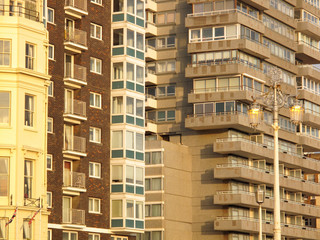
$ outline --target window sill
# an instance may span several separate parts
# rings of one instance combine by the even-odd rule
[[[36,132],[37,134],[38,130],[37,130],[33,127],[24,126],[24,130],[32,132]]]
[[[12,129],[12,126],[9,124],[0,124],[0,128],[3,129]]]
[[[92,108],[102,110],[102,108],[101,107],[91,106],[90,104],[90,108]]]

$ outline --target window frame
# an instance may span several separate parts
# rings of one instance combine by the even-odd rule
[[[96,143],[101,143],[102,138],[101,134],[102,132],[101,128],[93,127],[89,127],[89,142]],[[91,137],[91,135],[92,136],[92,140]],[[92,135],[91,134],[92,131]]]
[[[47,191],[47,208],[52,208],[52,192]]]
[[[93,73],[97,74],[102,75],[102,66],[103,68],[102,61],[103,63],[102,59],[97,58],[93,57],[90,57],[90,72]],[[100,63],[100,71],[97,71],[97,64]],[[94,69],[91,68],[92,64],[93,62]]]
[[[88,204],[89,204],[88,207],[88,212],[90,213],[97,214],[101,214],[101,199],[97,198],[89,197]],[[95,207],[98,207],[98,211],[95,211]],[[95,204],[97,204],[98,202],[98,206],[95,206]],[[91,204],[92,202],[92,206]]]
[[[89,162],[89,177],[99,179],[101,179],[101,163],[95,162]],[[99,166],[99,170],[98,174],[96,174],[96,170],[95,166]],[[90,166],[92,166],[92,169],[93,175],[91,175],[90,170]]]
[[[98,93],[94,92],[90,92],[90,96],[89,103],[90,107],[96,108],[98,109],[102,109],[102,95]],[[96,99],[97,95],[99,98],[99,104],[95,104],[97,103]],[[93,96],[93,105],[91,105],[91,96]]]
[[[48,58],[49,60],[53,60],[54,62],[55,58],[55,48],[53,44],[49,44],[48,49]],[[50,48],[53,50],[51,51],[52,55],[50,55]]]
[[[10,161],[9,157],[0,157],[2,159],[3,159],[7,167],[7,173],[0,173],[1,178],[2,177],[6,177],[6,194],[2,195],[0,195],[0,197],[8,197],[9,195],[10,190],[9,189],[10,185],[9,180],[10,182]]]
[[[28,42],[26,42],[25,45],[25,68],[28,69],[32,70],[36,70],[35,65],[36,67],[36,45]]]
[[[34,163],[33,160],[29,159],[24,159],[24,198],[28,198],[29,199],[33,197],[33,192],[34,188],[33,185],[35,173]],[[30,164],[30,175],[26,175],[26,163],[29,162]],[[26,182],[26,180],[28,180],[27,182],[31,183],[30,184],[29,188],[27,193],[25,188]]]
[[[104,6],[102,4],[102,0],[91,0],[90,2],[97,5],[102,6]]]
[[[1,55],[5,56],[3,55],[8,55],[9,53],[9,63],[8,65],[2,64],[4,65],[0,65],[2,67],[9,67],[11,66],[12,52],[12,43],[11,39],[0,39],[0,43],[2,40],[2,44],[4,45],[4,42],[9,42],[9,52],[6,52],[4,51],[5,47],[3,46],[3,52],[0,52],[0,57]],[[3,61],[4,63],[4,60]]]
[[[145,185],[145,189],[146,193],[147,191],[158,192],[156,191],[160,192],[164,190],[164,186],[162,185],[164,185],[163,181],[163,177],[161,176],[158,177],[154,176],[150,178],[146,178],[145,176],[145,183],[144,187]],[[157,190],[152,189],[152,183],[153,179],[160,179],[160,189],[155,189]],[[148,189],[147,187],[147,183],[149,180]]]
[[[47,120],[47,133],[53,134],[53,128],[54,130],[53,125],[53,118],[52,117],[48,117]],[[51,128],[48,127],[51,126]]]
[[[90,25],[90,37],[98,40],[102,40],[102,37],[103,29],[101,25],[97,24],[91,22]],[[97,29],[99,29],[99,31],[100,37],[97,37]],[[92,34],[92,26],[93,28],[93,33],[94,33],[92,36],[91,32]]]
[[[47,22],[51,24],[55,24],[55,10],[53,8],[49,7],[47,7]],[[50,21],[49,16],[49,11],[52,11],[52,21]]]
[[[50,81],[48,88],[48,96],[50,97],[54,97],[54,82],[52,81]]]
[[[7,109],[8,113],[8,117],[7,120],[8,118],[7,122],[0,122],[0,126],[9,126],[11,122],[11,92],[9,91],[0,91],[0,93],[4,93],[8,95],[8,106],[6,107],[0,107],[0,111],[2,109]]]
[[[25,94],[25,100],[24,117],[24,126],[27,127],[32,127],[30,128],[34,127],[35,123],[34,125],[35,115],[35,104],[36,100],[34,95],[29,94]],[[27,96],[31,98],[32,100],[31,106],[30,109],[26,109],[26,98]],[[30,123],[26,124],[26,116],[27,112],[29,116],[30,113],[30,120],[29,118]]]
[[[28,240],[32,239],[32,225],[29,225],[29,223],[30,219],[28,218],[24,218],[23,221],[23,240]],[[28,230],[26,233],[25,231],[28,229]]]
[[[46,167],[47,171],[49,170],[52,171],[53,169],[53,155],[51,154],[47,154],[46,158],[47,160],[47,169]],[[50,166],[52,167],[48,168],[48,159],[51,159],[49,160],[50,162]]]
[[[88,240],[96,240],[100,240],[100,234],[94,233],[89,233],[88,236]],[[90,238],[91,236],[91,239]]]
[[[68,240],[71,240],[71,234],[76,234],[76,240],[78,240],[78,232],[70,231],[64,231],[61,233],[67,233],[68,235]]]

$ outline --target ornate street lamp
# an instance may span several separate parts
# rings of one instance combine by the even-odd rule
[[[263,189],[258,188],[256,194],[255,192],[256,200],[256,201],[259,205],[259,240],[262,240],[262,206],[261,206],[264,201],[265,197],[265,193]]]
[[[269,91],[265,93],[261,96],[267,106],[271,108],[273,112],[273,124],[272,126],[274,130],[274,240],[281,240],[281,234],[280,211],[280,197],[279,174],[279,147],[278,140],[279,120],[279,109],[285,105],[288,101],[288,95],[283,94],[280,88],[281,78],[282,71],[278,68],[274,67],[269,70],[268,74],[271,79],[271,85]],[[298,124],[302,121],[303,107],[296,98],[290,108],[290,116],[291,120],[294,124]],[[251,126],[256,127],[259,123],[261,119],[256,111],[260,111],[262,115],[262,109],[254,102],[248,112],[249,118],[251,122]]]

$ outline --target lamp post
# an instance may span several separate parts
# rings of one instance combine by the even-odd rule
[[[281,240],[281,234],[280,211],[280,197],[279,174],[279,155],[278,132],[280,127],[279,124],[279,109],[283,107],[288,101],[288,96],[283,94],[280,88],[281,78],[282,73],[280,69],[274,67],[269,70],[268,74],[271,79],[271,85],[269,91],[265,93],[261,96],[267,106],[270,107],[273,112],[273,124],[272,126],[274,130],[274,240]],[[258,104],[254,102],[248,112],[249,118],[251,122],[251,127],[256,127],[260,122],[262,113],[261,109]],[[295,124],[301,123],[303,109],[298,100],[296,99],[293,104],[290,108],[290,115],[291,121]],[[257,114],[260,110],[261,114]]]
[[[256,201],[259,205],[259,240],[262,240],[262,208],[261,206],[264,201],[265,197],[265,191],[259,188],[258,189],[256,193]]]

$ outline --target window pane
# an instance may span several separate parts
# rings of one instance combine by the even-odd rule
[[[123,113],[123,97],[113,97],[112,106],[112,114],[119,114]]]
[[[152,152],[152,164],[161,164],[161,152],[160,151],[158,152]]]
[[[126,182],[129,183],[134,183],[134,167],[132,166],[126,166]]]
[[[143,168],[136,167],[136,184],[143,185]]]
[[[130,218],[134,218],[134,205],[133,201],[131,201],[127,200],[127,207],[126,205],[127,211],[127,217]]]
[[[134,149],[134,132],[128,131],[126,131],[126,148],[129,149]]]
[[[137,33],[136,38],[137,36],[137,49],[142,50],[144,50],[144,38],[143,34],[141,34]]]
[[[134,45],[134,31],[128,30],[127,31],[127,45],[131,47],[134,47],[135,43]]]
[[[140,117],[143,117],[143,102],[142,100],[138,100],[137,98],[136,103],[136,115]]]
[[[127,97],[126,108],[126,113],[130,114],[134,114],[134,99],[130,97]]]
[[[122,182],[123,178],[123,172],[122,168],[123,169],[122,165],[118,165],[120,166],[112,166],[112,182]]]
[[[123,144],[122,131],[113,131],[112,138],[112,148],[122,148]]]
[[[136,150],[141,151],[143,151],[144,148],[143,143],[143,134],[137,133],[136,133]]]
[[[122,217],[122,200],[112,200],[112,217]]]
[[[139,83],[143,83],[144,68],[139,66],[136,66],[136,81]]]
[[[153,178],[151,182],[151,189],[155,191],[157,190],[161,190],[161,178]]]

